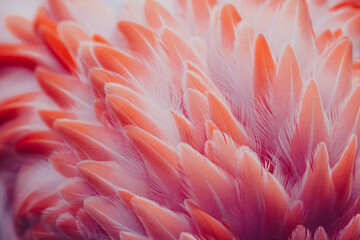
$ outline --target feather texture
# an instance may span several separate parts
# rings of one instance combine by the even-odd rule
[[[8,16],[4,23],[13,37],[6,41],[0,25],[0,239],[108,239],[131,240],[164,239],[196,240],[201,239],[239,239],[354,240],[360,237],[360,171],[358,140],[360,136],[360,43],[360,8],[356,1],[330,0],[226,0],[117,1],[83,0],[48,0],[32,16]],[[0,14],[9,5],[1,2]]]

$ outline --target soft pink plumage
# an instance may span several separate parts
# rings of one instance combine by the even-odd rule
[[[87,0],[50,0],[43,7],[39,7],[33,21],[17,15],[6,18],[7,29],[18,39],[0,43],[0,152],[0,234],[6,239],[120,239],[124,240],[163,239],[193,240],[198,239],[315,239],[355,240],[360,238],[360,168],[358,142],[360,135],[359,111],[360,107],[360,6],[358,1],[326,0],[264,0],[218,1],[214,0],[130,1],[120,6],[113,1]]]

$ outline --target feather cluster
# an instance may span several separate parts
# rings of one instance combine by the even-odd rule
[[[114,239],[131,240],[154,239],[240,239],[356,240],[360,238],[360,169],[358,139],[360,135],[360,3],[356,0],[216,0],[128,1],[124,4],[97,0],[50,0],[40,7],[32,20],[19,16],[9,16],[6,20],[7,29],[18,39],[0,43],[0,229],[3,239]]]

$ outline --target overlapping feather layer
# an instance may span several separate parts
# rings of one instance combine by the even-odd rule
[[[7,29],[19,40],[0,44],[0,160],[2,203],[1,231],[4,239],[186,239],[329,239],[354,240],[360,238],[360,169],[358,140],[360,133],[359,109],[360,105],[360,6],[358,1],[304,0],[266,0],[218,1],[214,0],[131,1],[118,8],[111,2],[92,0],[49,0],[45,7],[40,7],[32,21],[18,15],[6,18]]]

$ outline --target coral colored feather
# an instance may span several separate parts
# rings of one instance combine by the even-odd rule
[[[0,19],[7,30],[0,28],[0,240],[35,239],[41,240],[84,239],[145,240],[149,239],[190,240],[208,239],[231,240],[356,240],[360,239],[360,103],[360,3],[355,0],[136,0],[41,0],[35,1],[16,0],[0,3],[0,17],[16,9],[19,14]]]

